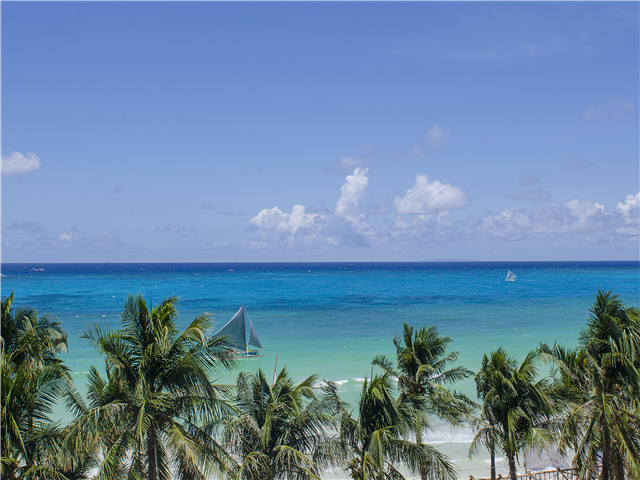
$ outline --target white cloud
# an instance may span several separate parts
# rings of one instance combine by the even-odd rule
[[[437,147],[442,146],[445,139],[451,135],[451,131],[448,129],[444,129],[437,125],[432,125],[427,131],[427,143],[432,146]]]
[[[20,175],[32,171],[39,171],[41,166],[38,156],[33,152],[28,152],[26,156],[19,152],[12,152],[10,155],[2,157],[2,176]]]
[[[326,216],[316,213],[308,213],[304,206],[298,204],[293,207],[291,214],[284,213],[277,206],[270,209],[264,209],[248,221],[260,230],[275,232],[279,234],[291,235],[295,235],[299,229],[313,229],[321,225],[326,220]]]
[[[522,230],[528,230],[531,226],[531,222],[526,212],[518,209],[509,209],[496,216],[489,216],[484,219],[482,226],[483,231],[495,236],[518,236],[525,232]]]
[[[392,227],[396,230],[408,230],[412,225],[411,223],[405,220],[400,216],[398,216],[395,221]]]
[[[293,207],[292,212],[289,217],[289,224],[291,227],[291,234],[295,235],[300,228],[313,229],[318,221],[322,223],[325,221],[324,216],[316,213],[307,213],[305,207],[298,204]]]
[[[587,200],[587,201],[580,202],[577,198],[565,204],[573,216],[578,218],[580,223],[585,223],[589,217],[597,217],[607,213],[604,206]]]
[[[629,195],[626,197],[624,202],[619,202],[616,206],[616,211],[624,217],[626,223],[639,223],[639,219],[638,217],[639,213],[640,199],[640,192],[635,195]]]
[[[394,199],[393,205],[397,213],[404,214],[423,214],[441,211],[447,211],[462,208],[470,204],[470,202],[464,192],[459,188],[448,184],[444,184],[436,180],[431,182],[426,174],[418,174],[414,186],[407,190],[404,197],[399,196]]]
[[[60,235],[59,239],[60,241],[69,242],[75,241],[78,237],[77,234],[73,233],[68,233],[64,232]]]
[[[339,217],[345,218],[345,217],[359,212],[368,187],[369,181],[367,176],[368,168],[359,167],[354,170],[352,175],[347,175],[344,185],[340,188],[341,196],[338,201],[335,208],[335,214]]]
[[[368,168],[358,167],[353,172],[353,174],[346,177],[345,182],[341,188],[341,196],[338,201],[335,208],[335,216],[350,225],[356,233],[369,236],[375,233],[375,229],[371,225],[362,209],[362,205],[369,184],[369,180],[367,176]]]
[[[256,235],[250,240],[244,243],[246,247],[262,249],[280,246],[290,247],[299,246],[309,246],[326,243],[330,243],[330,239],[325,238],[322,232],[327,220],[327,215],[307,212],[305,207],[301,205],[295,205],[290,214],[282,212],[277,206],[270,209],[264,209],[248,221],[252,224],[252,229],[257,231]]]
[[[264,209],[249,220],[251,224],[249,231],[256,232],[252,238],[244,243],[246,248],[261,249],[284,247],[289,248],[298,246],[307,247],[328,246],[348,243],[353,244],[366,244],[364,238],[373,236],[377,231],[369,222],[363,210],[363,203],[369,183],[367,176],[368,168],[358,166],[351,175],[347,175],[334,211],[334,221],[330,222],[329,214],[310,212],[302,205],[295,205],[290,213],[285,213],[276,206],[270,209]]]
[[[271,230],[278,232],[289,232],[290,228],[288,223],[289,215],[283,212],[276,206],[271,209],[263,209],[254,217],[250,218],[249,222],[260,229]]]
[[[470,205],[470,201],[460,188],[431,179],[425,174],[418,174],[414,185],[393,201],[393,207],[398,216],[394,219],[384,218],[373,224],[367,216],[365,201],[369,185],[368,168],[358,166],[346,177],[333,212],[318,213],[297,203],[288,214],[277,207],[262,210],[250,220],[250,228],[246,231],[253,236],[245,242],[244,248],[270,250],[284,249],[291,252],[296,249],[323,250],[337,247],[360,246],[388,249],[392,251],[409,250],[423,251],[426,246],[435,244],[448,249],[454,244],[484,242],[507,242],[531,240],[546,240],[551,246],[591,242],[602,244],[638,242],[640,194],[629,195],[610,210],[598,202],[575,199],[564,204],[551,203],[551,194],[545,190],[517,190],[509,196],[517,200],[532,200],[537,202],[532,210],[516,208],[508,209],[496,214],[490,213],[450,216],[450,211]]]

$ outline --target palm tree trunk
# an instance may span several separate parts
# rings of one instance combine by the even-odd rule
[[[610,452],[611,448],[610,443],[610,437],[606,423],[606,420],[603,415],[602,423],[603,435],[603,442],[602,463],[601,480],[610,480]]]
[[[416,442],[419,446],[420,445],[422,444],[422,431],[423,427],[421,422],[417,419],[416,432]],[[421,480],[427,480],[427,471],[425,466],[424,465],[420,465],[420,472]]]
[[[517,474],[515,462],[515,454],[511,452],[507,452],[509,466],[510,474],[510,479],[513,480],[517,480]]]
[[[148,480],[157,480],[156,447],[156,443],[157,441],[155,427],[151,425],[148,432],[147,441],[148,472]]]
[[[495,444],[493,440],[490,440],[490,476],[491,480],[496,480],[495,456]]]

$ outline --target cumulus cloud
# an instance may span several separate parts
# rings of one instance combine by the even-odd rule
[[[577,171],[585,169],[592,164],[589,162],[585,162],[578,158],[570,158],[565,161],[564,169],[568,171]]]
[[[60,235],[59,240],[65,242],[71,242],[75,241],[79,238],[77,234],[73,232],[64,232]]]
[[[519,180],[522,185],[530,186],[538,183],[539,182],[539,178],[529,174],[524,174],[520,176]]]
[[[556,245],[565,245],[570,242],[595,243],[637,242],[640,234],[639,219],[640,193],[633,195],[629,195],[613,209],[609,210],[604,205],[588,200],[575,199],[564,204],[550,203],[544,207],[540,205],[532,212],[517,208],[507,209],[497,214],[488,212],[477,216],[468,213],[466,220],[453,222],[449,217],[448,212],[426,215],[418,215],[408,220],[398,216],[391,227],[393,238],[399,242],[427,242],[431,244],[456,242],[462,240],[475,242],[483,240],[505,242],[550,238]]]
[[[2,176],[20,175],[32,171],[39,171],[41,166],[40,160],[36,154],[31,151],[26,154],[26,156],[19,152],[12,152],[10,155],[2,157]]]
[[[340,188],[341,194],[335,208],[335,212],[338,217],[345,217],[348,215],[357,213],[361,208],[362,202],[366,194],[368,187],[369,181],[367,176],[368,168],[359,167],[354,170],[352,175],[347,175],[344,185]]]
[[[368,168],[359,167],[354,170],[352,175],[347,175],[345,182],[341,188],[341,196],[336,204],[335,211],[335,216],[350,225],[353,229],[355,233],[368,236],[373,234],[375,230],[368,220],[366,215],[363,211],[362,205],[369,184],[369,180],[367,176]]]
[[[551,193],[547,190],[543,190],[539,189],[534,191],[526,189],[516,189],[515,191],[507,195],[507,198],[518,201],[522,201],[543,202],[551,200]]]
[[[306,247],[319,246],[323,247],[347,243],[365,244],[364,238],[374,235],[376,231],[367,218],[363,205],[369,181],[367,175],[368,167],[356,167],[352,174],[346,176],[345,181],[340,190],[341,195],[336,204],[332,218],[329,212],[318,213],[301,205],[295,205],[290,213],[285,213],[276,206],[270,209],[264,209],[249,220],[251,225],[248,232],[255,232],[252,238],[245,243],[245,247],[255,249],[302,246]]]
[[[252,226],[249,230],[256,230],[257,234],[250,240],[245,243],[245,247],[261,249],[282,246],[286,247],[301,246],[310,246],[326,242],[322,232],[327,220],[327,215],[308,212],[304,206],[298,204],[293,207],[291,213],[285,213],[276,206],[271,209],[263,209],[254,217],[249,220]]]
[[[425,174],[418,174],[414,185],[393,201],[393,208],[398,215],[395,219],[383,218],[374,223],[366,215],[379,209],[364,204],[370,181],[367,167],[357,167],[346,177],[333,211],[324,210],[319,214],[314,208],[296,204],[289,214],[277,207],[264,209],[250,219],[249,238],[243,247],[253,249],[288,249],[301,248],[326,249],[349,245],[395,249],[414,248],[422,251],[426,245],[449,246],[456,242],[506,242],[547,239],[550,245],[561,245],[590,242],[606,243],[625,242],[637,242],[639,237],[640,193],[627,196],[611,209],[595,201],[578,198],[560,205],[551,201],[551,194],[546,190],[519,189],[507,196],[514,200],[534,202],[534,209],[510,208],[498,213],[492,212],[467,213],[465,217],[454,217],[450,211],[468,206],[471,202],[460,188],[431,179]]]
[[[424,214],[441,211],[447,211],[462,208],[470,204],[470,202],[465,193],[459,188],[448,184],[444,184],[436,180],[431,182],[426,174],[418,174],[414,186],[408,189],[403,197],[397,196],[392,204],[397,213],[404,214]]]
[[[638,216],[640,201],[640,192],[635,195],[629,195],[626,197],[624,202],[619,202],[616,207],[616,211],[621,214],[630,221],[635,221],[635,223],[638,223]]]
[[[298,204],[293,207],[291,214],[284,213],[279,208],[275,207],[271,209],[264,209],[256,216],[250,219],[250,223],[259,228],[289,235],[295,235],[299,229],[313,229],[323,224],[326,219],[326,216],[316,213],[309,213],[304,206]]]
[[[432,146],[437,147],[442,146],[444,142],[451,134],[450,129],[444,129],[437,125],[432,125],[427,131],[427,143]]]
[[[482,224],[482,230],[492,235],[501,236],[510,236],[515,239],[521,237],[521,235],[531,227],[531,222],[526,212],[518,209],[507,209],[500,214],[495,216],[486,216]]]

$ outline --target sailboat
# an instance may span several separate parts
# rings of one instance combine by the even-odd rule
[[[506,281],[515,281],[516,277],[517,278],[515,274],[513,274],[509,269],[507,274]]]
[[[259,350],[250,350],[249,345],[262,349],[263,348],[258,337],[255,329],[245,309],[243,304],[238,311],[229,322],[216,333],[214,337],[226,336],[229,343],[233,344],[237,359],[250,358],[265,356],[265,354],[261,354]],[[249,340],[247,341],[246,337],[245,316],[249,322],[250,331]]]

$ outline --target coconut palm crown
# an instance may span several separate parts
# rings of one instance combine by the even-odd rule
[[[320,479],[321,467],[334,463],[334,458],[330,453],[330,435],[340,403],[336,393],[336,386],[330,382],[321,387],[315,374],[298,383],[293,382],[285,367],[279,373],[273,384],[269,383],[261,368],[254,374],[244,371],[238,375],[236,385],[236,405],[240,413],[227,423],[223,432],[225,448],[237,462],[237,466],[228,476],[235,479]]]
[[[1,356],[0,360],[1,390],[0,438],[1,450],[0,474],[3,479],[25,478],[65,478],[58,467],[59,459],[63,456],[62,443],[62,429],[58,423],[51,421],[50,416],[56,403],[71,387],[71,378],[68,370],[56,354],[66,350],[67,337],[60,323],[45,315],[39,315],[35,309],[28,307],[15,307],[13,292],[1,301]]]
[[[531,351],[520,365],[501,348],[484,356],[480,373],[475,377],[479,398],[483,399],[480,421],[475,424],[481,427],[470,448],[470,453],[476,451],[479,444],[484,444],[490,448],[499,446],[507,458],[511,480],[517,480],[516,464],[517,457],[525,448],[549,446],[554,437],[548,427],[548,422],[554,417],[561,405],[560,397],[547,378],[536,380],[538,372],[536,364],[538,356],[537,351]]]
[[[212,382],[211,375],[220,369],[230,369],[235,363],[230,347],[223,338],[210,338],[207,334],[211,326],[211,314],[200,314],[180,333],[176,325],[177,310],[175,297],[167,297],[155,307],[149,308],[141,295],[130,295],[124,303],[120,330],[104,330],[97,326],[85,331],[84,336],[105,358],[107,378],[103,379],[94,368],[89,375],[88,403],[77,392],[67,400],[76,417],[69,428],[77,450],[92,445],[103,457],[97,479],[203,479],[212,473],[224,471],[228,460],[222,448],[213,440],[205,426],[219,421],[234,410],[224,400],[224,389]]]
[[[429,445],[419,444],[407,439],[408,435],[416,430],[416,420],[414,406],[393,398],[393,382],[390,373],[386,372],[381,375],[375,375],[370,380],[365,379],[358,404],[357,417],[353,416],[343,408],[340,429],[340,436],[349,474],[354,480],[377,479],[404,479],[399,466],[401,465],[412,473],[423,472],[430,479],[440,479],[444,480],[457,478],[454,468],[448,457]]]
[[[562,453],[575,452],[573,463],[578,470],[579,477],[608,479],[640,478],[640,347],[640,317],[637,308],[627,308],[617,295],[599,290],[595,301],[589,311],[590,315],[585,329],[581,332],[578,349],[568,349],[558,345],[549,346],[545,344],[540,345],[541,357],[555,366],[559,372],[558,382],[568,388],[575,389],[576,397],[559,424],[559,448]]]
[[[423,430],[431,425],[431,417],[436,416],[452,424],[457,424],[464,420],[471,410],[474,403],[463,394],[450,390],[447,386],[472,376],[473,372],[462,366],[450,366],[457,360],[458,352],[446,352],[453,340],[449,337],[440,335],[435,326],[423,327],[418,330],[404,323],[402,336],[396,336],[393,340],[397,353],[395,363],[384,356],[375,356],[372,363],[398,379],[399,402],[409,404],[414,411],[415,421],[414,433],[418,444],[422,443]],[[421,470],[421,479],[426,479],[426,473]]]

